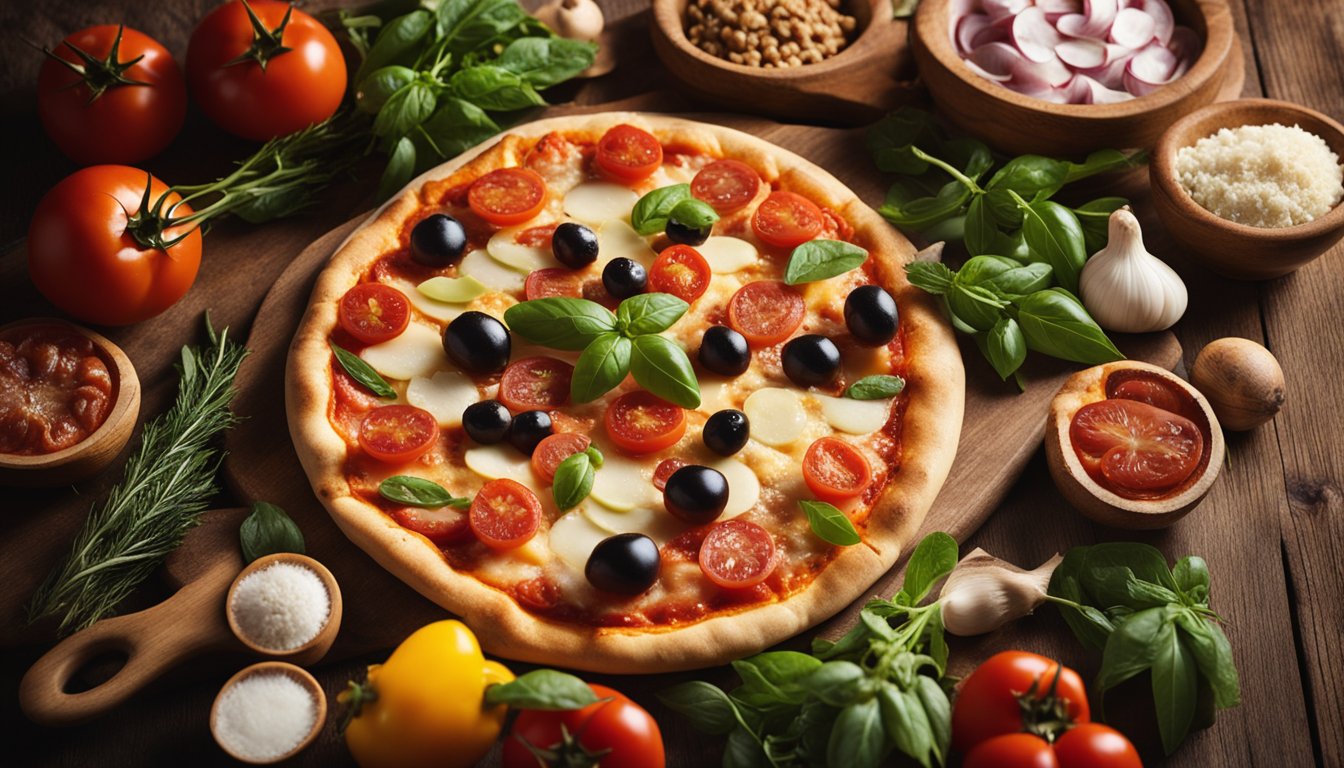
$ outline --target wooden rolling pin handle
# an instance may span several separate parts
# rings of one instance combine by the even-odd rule
[[[224,598],[231,580],[229,572],[218,572],[214,578],[202,578],[185,586],[165,602],[141,612],[103,620],[65,639],[40,658],[25,675],[20,684],[19,699],[24,713],[35,723],[48,726],[72,726],[97,717],[120,704],[171,667],[189,657],[209,648],[242,647],[232,635],[225,616]],[[66,693],[66,686],[79,669],[102,653],[123,652],[127,658],[123,666],[107,681],[84,692]]]

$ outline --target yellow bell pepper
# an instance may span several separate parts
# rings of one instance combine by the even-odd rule
[[[504,705],[487,706],[482,698],[487,685],[512,681],[515,677],[504,665],[485,659],[472,632],[458,620],[447,620],[430,624],[414,632],[398,646],[384,664],[369,666],[366,684],[353,683],[338,699],[352,708],[344,733],[348,749],[361,768],[469,768],[485,755],[499,736],[508,708]]]

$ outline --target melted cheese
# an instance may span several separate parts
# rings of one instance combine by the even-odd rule
[[[715,274],[730,274],[754,265],[759,261],[759,254],[755,246],[744,240],[735,237],[713,236],[697,248]]]
[[[794,390],[772,387],[767,387],[753,392],[744,402],[743,409],[749,419],[751,437],[771,446],[784,446],[796,441],[803,433],[807,426],[808,419],[800,397]]]
[[[600,528],[612,535],[623,533],[640,533],[648,536],[660,546],[681,533],[688,527],[661,508],[638,507],[623,512],[611,510],[600,504],[592,504],[583,506],[583,512],[588,519]]]
[[[465,256],[459,266],[459,274],[470,275],[492,290],[507,293],[518,293],[522,291],[526,275],[516,270],[505,266],[494,259],[482,248],[470,252]]]
[[[384,377],[400,380],[408,380],[429,375],[448,366],[439,331],[413,321],[399,336],[388,341],[367,347],[360,353],[360,357]]]
[[[412,306],[423,315],[433,320],[446,323],[460,315],[464,310],[464,306],[460,304],[447,303],[430,298],[417,289],[416,285],[410,281],[398,278],[388,278],[385,282],[405,295]]]
[[[432,414],[441,427],[453,427],[461,424],[463,410],[480,399],[479,391],[471,379],[458,372],[441,371],[436,373],[430,378],[418,377],[411,380],[406,392],[407,402]]]
[[[732,458],[726,458],[709,465],[723,474],[729,486],[729,499],[720,519],[724,520],[736,517],[756,506],[761,494],[761,485],[756,473],[744,463]]]
[[[595,547],[612,534],[596,525],[579,508],[570,511],[552,523],[548,540],[551,550],[565,566],[581,575],[584,571],[588,560]]]
[[[646,461],[632,460],[604,447],[603,452],[605,459],[602,466],[596,470],[590,498],[614,510],[624,512],[641,506],[650,507],[662,507],[662,494],[652,483],[653,467]]]
[[[883,399],[862,401],[846,397],[834,397],[818,393],[811,393],[810,397],[819,403],[823,417],[829,425],[841,431],[857,435],[869,434],[881,428],[887,422],[890,412],[891,399]]]
[[[537,493],[540,489],[533,473],[529,457],[523,455],[511,446],[506,444],[473,447],[464,453],[464,462],[469,469],[487,480],[506,478],[516,481]]]
[[[566,214],[582,222],[590,224],[599,224],[612,220],[628,220],[634,205],[638,198],[637,193],[625,186],[608,182],[590,181],[579,185],[570,190],[564,195],[563,209]]]
[[[599,257],[594,266],[599,274],[604,266],[613,259],[621,257],[629,258],[647,267],[651,265],[656,255],[645,238],[641,236],[625,221],[614,219],[603,222],[598,232],[599,244]]]
[[[530,224],[522,226],[501,229],[488,240],[486,251],[498,262],[521,272],[525,275],[535,270],[557,266],[549,248],[524,245],[517,242],[515,238],[521,232],[536,225]]]

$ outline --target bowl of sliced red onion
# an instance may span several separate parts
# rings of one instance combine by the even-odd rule
[[[1233,55],[1236,37],[1226,0],[922,0],[912,28],[912,50],[933,100],[952,122],[1006,152],[1076,155],[1103,148],[1152,147],[1165,127],[1186,114],[1213,101],[1230,78],[1240,78],[1241,60]]]

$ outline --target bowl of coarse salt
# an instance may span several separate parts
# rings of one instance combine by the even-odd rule
[[[210,712],[210,729],[217,743],[232,758],[250,764],[271,764],[287,759],[308,746],[321,731],[326,719],[327,705],[325,694],[313,676],[301,668],[285,662],[262,662],[243,669],[226,682],[215,699]]]
[[[330,648],[338,632],[342,613],[342,599],[336,580],[322,564],[312,558],[292,553],[276,553],[258,559],[242,570],[229,589],[226,600],[227,619],[232,632],[250,651],[276,659],[307,666],[320,660]]]
[[[1344,126],[1320,112],[1288,102],[1264,99],[1248,99],[1211,104],[1173,123],[1160,138],[1150,162],[1150,177],[1156,209],[1165,228],[1194,258],[1213,271],[1234,279],[1261,280],[1280,277],[1296,270],[1325,253],[1344,236]]]

